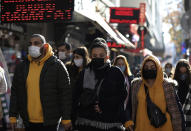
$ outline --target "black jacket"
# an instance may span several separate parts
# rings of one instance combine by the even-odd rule
[[[71,88],[73,89],[78,78],[80,73],[79,72],[79,68],[73,64],[69,63],[66,64],[67,71],[68,71],[71,83]]]
[[[53,56],[52,56],[46,61],[45,62],[40,75],[40,98],[42,106],[44,122],[44,125],[56,125],[61,117],[65,120],[70,120],[71,102],[71,91],[69,77],[68,73],[63,63],[55,57]],[[24,122],[25,126],[28,126],[29,121],[28,117],[27,108],[27,93],[26,80],[28,75],[30,62],[26,60],[17,65],[13,79],[11,91],[10,110],[10,117],[16,117],[20,115]]]
[[[128,120],[127,115],[126,111],[128,111],[124,109],[124,103],[127,96],[127,93],[125,79],[122,73],[119,68],[111,66],[108,66],[106,70],[107,71],[102,72],[104,75],[104,80],[100,89],[99,96],[99,106],[102,112],[101,114],[95,112],[94,107],[94,106],[88,108],[84,108],[80,106],[80,97],[84,89],[83,86],[84,71],[82,71],[80,75],[76,85],[73,92],[73,110],[72,114],[77,116],[72,116],[75,117],[80,117],[85,118],[91,120],[104,122],[109,123],[118,122],[123,123]]]

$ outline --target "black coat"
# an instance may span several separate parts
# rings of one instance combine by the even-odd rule
[[[109,123],[113,123],[118,122],[123,123],[129,119],[131,119],[127,117],[127,110],[124,109],[124,103],[127,96],[127,93],[125,79],[122,73],[119,68],[111,66],[108,66],[106,70],[102,72],[104,75],[104,80],[100,89],[99,96],[99,106],[102,112],[101,114],[95,112],[93,104],[91,108],[84,108],[80,106],[80,102],[79,102],[82,92],[84,91],[83,86],[84,71],[82,71],[80,75],[76,85],[73,92],[73,110],[72,114],[75,115],[74,118],[80,117],[85,118],[91,120],[104,122]]]
[[[78,78],[80,73],[79,70],[79,68],[73,64],[69,63],[66,64],[67,71],[68,71],[71,83],[71,88],[73,89]]]
[[[42,106],[44,122],[44,125],[56,125],[61,117],[65,120],[69,120],[70,118],[71,104],[71,91],[69,77],[68,73],[63,63],[55,57],[53,56],[52,56],[46,61],[45,62],[40,75],[40,98]],[[25,126],[28,126],[29,120],[27,110],[27,95],[26,80],[28,75],[30,62],[26,60],[17,65],[13,79],[11,91],[10,109],[9,113],[11,118],[12,117],[16,117],[20,115],[24,122]]]

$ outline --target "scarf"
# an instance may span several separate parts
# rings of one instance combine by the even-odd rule
[[[96,80],[94,71],[89,68],[87,68],[86,70],[85,68],[83,83],[83,88],[86,88],[94,90],[95,88],[95,86],[97,82],[97,80]]]
[[[146,58],[143,63],[142,70],[144,65],[147,60],[152,60],[155,64],[157,68],[157,76],[155,81],[151,88],[148,84],[144,78],[142,77],[143,82],[142,83],[137,96],[138,98],[138,105],[136,117],[136,126],[135,131],[172,131],[172,125],[169,113],[166,110],[166,101],[162,84],[163,80],[163,73],[162,68],[159,61],[154,57],[150,56]],[[144,83],[148,88],[149,94],[152,101],[155,104],[160,108],[162,112],[166,114],[167,121],[166,122],[162,127],[158,128],[153,128],[155,127],[150,124],[150,121],[147,114],[146,97],[145,89],[144,88]]]

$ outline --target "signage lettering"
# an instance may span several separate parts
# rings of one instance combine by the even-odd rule
[[[138,24],[139,20],[140,9],[138,8],[133,8],[117,7],[111,7],[110,10],[110,23],[125,23],[134,24]]]
[[[67,20],[71,20],[72,16],[72,12],[74,7],[74,0],[2,0],[1,5],[1,23],[6,23],[25,22],[39,22],[54,21],[61,20],[59,21]]]

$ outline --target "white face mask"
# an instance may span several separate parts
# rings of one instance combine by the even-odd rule
[[[78,67],[82,66],[83,62],[83,59],[74,59],[74,62],[77,67]]]
[[[28,49],[29,55],[34,58],[38,58],[41,54],[40,49],[40,47],[36,46],[29,46]]]
[[[62,51],[58,52],[59,59],[63,60],[66,59],[66,53],[64,52],[60,52]]]

